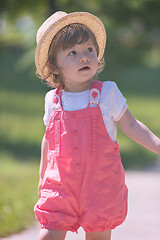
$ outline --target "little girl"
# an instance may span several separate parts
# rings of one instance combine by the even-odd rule
[[[90,13],[78,12],[67,14],[63,12],[56,12],[44,22],[37,33],[37,46],[35,56],[35,61],[38,73],[41,79],[45,80],[54,90],[49,91],[46,95],[45,102],[45,109],[44,122],[46,126],[46,131],[42,141],[39,188],[39,196],[40,198],[35,207],[35,214],[41,226],[39,240],[64,240],[67,231],[77,231],[80,226],[85,230],[87,240],[111,240],[111,230],[122,223],[125,220],[127,212],[127,188],[125,184],[125,177],[119,151],[119,146],[116,141],[116,123],[125,134],[140,144],[154,152],[160,154],[160,139],[155,136],[149,129],[140,122],[135,119],[129,111],[125,99],[114,82],[103,82],[92,80],[96,73],[101,71],[104,64],[103,57],[106,40],[106,34],[104,26],[100,19]]]

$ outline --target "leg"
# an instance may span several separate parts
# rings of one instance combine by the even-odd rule
[[[109,231],[101,232],[87,232],[86,235],[86,240],[111,240],[111,230],[107,230]]]
[[[66,233],[67,232],[63,231],[48,229],[41,229],[40,231],[39,240],[64,240],[65,238]]]

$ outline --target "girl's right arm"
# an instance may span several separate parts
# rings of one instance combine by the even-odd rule
[[[44,175],[47,165],[47,161],[48,147],[48,142],[45,138],[45,135],[42,140],[41,149],[41,159],[40,163],[39,176],[40,176],[38,190],[39,198],[40,196],[40,191],[42,186]]]

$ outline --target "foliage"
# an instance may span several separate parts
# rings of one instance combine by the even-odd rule
[[[0,0],[0,12],[1,14],[5,14],[7,15],[9,19],[17,19],[27,13],[28,14],[29,12],[32,16],[33,15],[38,13],[39,16],[45,13],[48,2],[49,1],[37,0],[28,0],[24,1],[18,0]]]
[[[41,0],[39,1],[35,0],[31,1],[9,0],[0,0],[0,46],[17,46],[26,49],[21,66],[24,70],[34,65],[33,56],[36,45],[36,32],[38,28],[45,19],[54,12],[58,10],[62,10],[67,12],[78,11],[89,11],[101,18],[106,27],[108,37],[107,40],[107,47],[106,54],[111,56],[111,60],[113,59],[114,64],[123,64],[137,62],[141,64],[152,66],[160,66],[160,44],[159,40],[160,34],[159,17],[160,1],[156,0],[140,0],[142,1],[134,0],[129,1],[127,0],[88,0],[87,2],[83,0],[49,0],[45,1]]]
[[[160,2],[157,0],[140,0],[142,1],[134,0],[129,1],[127,0],[88,0],[87,2],[83,0],[79,1],[80,0],[49,0],[45,1],[41,0],[40,1],[34,0],[23,1],[17,0],[0,0],[0,14],[2,18],[5,14],[9,20],[16,20],[25,15],[29,15],[33,17],[34,22],[41,23],[44,18],[48,16],[52,13],[58,10],[62,10],[67,12],[78,11],[88,11],[93,13],[99,16],[103,20],[108,29],[123,27],[136,28],[134,29],[143,32],[154,30],[152,34],[159,34],[159,16]]]

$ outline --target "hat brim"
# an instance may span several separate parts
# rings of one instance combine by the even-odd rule
[[[38,74],[42,75],[41,74],[43,69],[47,61],[48,57],[48,50],[50,45],[53,38],[61,29],[70,24],[76,23],[80,23],[86,25],[94,34],[96,38],[98,46],[99,46],[99,51],[98,60],[100,61],[102,58],[104,53],[106,42],[106,32],[103,24],[101,20],[97,17],[92,14],[85,12],[76,12],[68,14],[52,24],[47,30],[42,37],[37,45],[37,47],[35,53],[35,62]]]

